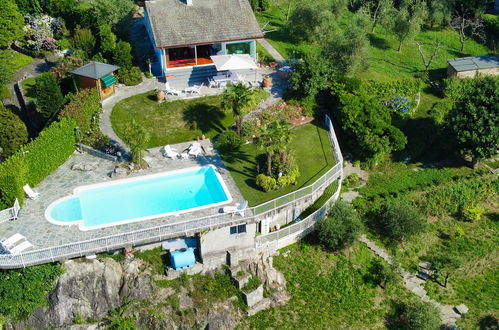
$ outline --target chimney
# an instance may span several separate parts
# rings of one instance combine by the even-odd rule
[[[193,4],[193,0],[184,0],[187,6],[192,6]]]

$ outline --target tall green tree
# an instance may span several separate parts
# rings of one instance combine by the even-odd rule
[[[236,128],[238,136],[241,137],[242,127],[242,119],[251,109],[257,105],[256,100],[255,91],[241,83],[234,84],[230,84],[226,89],[222,95],[223,99],[222,105],[225,111],[231,111],[236,123]]]
[[[20,11],[24,14],[39,14],[43,13],[43,9],[40,3],[40,0],[15,0],[16,3]]]
[[[92,56],[96,42],[96,38],[94,36],[92,30],[88,29],[77,27],[73,34],[72,41],[72,46],[82,51],[88,59]]]
[[[35,78],[35,84],[34,88],[35,102],[37,110],[45,121],[47,125],[55,115],[58,114],[64,102],[64,98],[62,94],[61,89],[54,74],[52,73],[42,73]]]
[[[402,1],[401,7],[395,14],[393,20],[389,23],[391,32],[396,36],[399,43],[397,51],[400,52],[403,44],[412,40],[419,34],[422,25],[427,16],[427,9],[425,1],[413,0]]]
[[[370,0],[365,2],[363,6],[361,7],[360,11],[365,13],[369,16],[371,23],[371,33],[374,33],[377,26],[380,25],[384,25],[385,22],[390,19],[391,15],[393,15],[394,9],[392,0]]]
[[[329,60],[331,64],[330,64],[339,75],[350,75],[367,69],[369,65],[368,60],[369,42],[365,31],[362,26],[351,24],[343,31],[335,34],[324,49],[324,54]]]
[[[128,123],[124,129],[123,140],[129,147],[131,151],[132,155],[132,161],[137,164],[141,165],[144,152],[147,146],[149,140],[149,136],[145,128],[133,119]]]
[[[90,3],[91,9],[90,11],[93,15],[98,25],[107,24],[111,26],[114,32],[118,34],[122,39],[126,39],[132,16],[133,11],[135,7],[133,0],[122,0],[118,1],[112,0],[95,0]]]
[[[289,19],[288,28],[291,35],[297,39],[312,42],[319,42],[324,36],[328,35],[334,26],[335,16],[332,10],[330,2],[323,0],[305,0],[300,2],[291,15]]]
[[[381,234],[392,240],[399,242],[403,242],[408,237],[419,233],[424,230],[426,225],[424,220],[421,217],[416,209],[411,205],[400,201],[396,201],[388,204],[385,210],[378,219],[378,229]]]
[[[132,49],[130,43],[124,41],[120,41],[116,43],[116,47],[114,49],[113,58],[114,64],[118,65],[121,69],[126,70],[130,69],[132,67],[133,63]]]
[[[426,303],[419,300],[412,300],[411,302],[405,303],[406,302],[395,304],[393,314],[388,317],[387,324],[388,329],[399,330],[399,329],[410,330],[437,330],[441,328],[441,323],[439,313],[435,306],[429,303]]]
[[[17,40],[22,38],[24,34],[23,30],[24,24],[24,19],[22,15],[19,11],[17,6],[13,0],[4,0],[0,6],[0,47],[6,47],[11,45],[13,41]]]
[[[100,25],[99,30],[100,48],[105,55],[108,56],[112,56],[113,52],[116,47],[117,38],[116,36],[112,31],[110,26],[106,24],[102,24],[104,25]]]
[[[299,61],[293,64],[294,72],[290,79],[291,87],[294,91],[294,92],[303,97],[309,96],[314,97],[319,92],[328,87],[328,84],[334,76],[334,68],[326,57],[320,52],[315,50],[311,50],[306,53],[302,61]]]
[[[359,218],[354,208],[349,204],[343,201],[337,201],[331,208],[327,217],[321,220],[317,223],[316,230],[320,242],[327,248],[331,250],[339,250],[351,246],[360,234],[362,226]]]
[[[463,85],[460,96],[456,101],[448,116],[448,125],[457,143],[458,150],[461,154],[471,156],[475,165],[480,159],[484,159],[496,154],[499,143],[499,78],[487,76],[485,77],[479,77]]]
[[[5,158],[11,155],[15,152],[20,149],[20,147],[28,142],[28,132],[26,126],[22,120],[18,116],[8,109],[0,102],[0,146],[2,149],[0,156]]]

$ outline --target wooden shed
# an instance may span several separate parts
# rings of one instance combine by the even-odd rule
[[[447,71],[448,77],[473,78],[478,73],[485,75],[499,75],[499,56],[489,55],[485,55],[483,56],[467,57],[459,58],[448,60],[448,67]]]
[[[114,86],[117,81],[113,73],[119,69],[119,67],[114,65],[107,64],[99,62],[91,62],[71,72],[73,74],[78,77],[78,84],[79,88],[97,88],[100,92],[101,100],[103,100],[114,94],[115,90]]]

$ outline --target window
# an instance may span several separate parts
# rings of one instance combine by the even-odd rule
[[[234,226],[230,227],[230,233],[231,235],[238,234],[246,233],[247,232],[246,225],[247,224],[243,224],[243,225]]]
[[[250,42],[242,42],[240,43],[226,44],[227,55],[234,54],[250,54]]]

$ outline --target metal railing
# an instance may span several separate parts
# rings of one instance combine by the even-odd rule
[[[329,132],[330,142],[336,160],[336,164],[312,184],[259,205],[246,209],[244,217],[233,216],[229,214],[220,214],[164,225],[83,241],[25,252],[17,255],[0,255],[0,269],[6,269],[17,268],[69,259],[95,253],[107,251],[125,247],[161,241],[165,239],[181,236],[186,236],[199,232],[245,223],[258,221],[265,217],[305,198],[311,198],[311,205],[319,196],[316,191],[325,188],[342,175],[342,164],[343,160],[330,118],[326,114],[326,125]],[[309,218],[318,214],[317,210]]]

